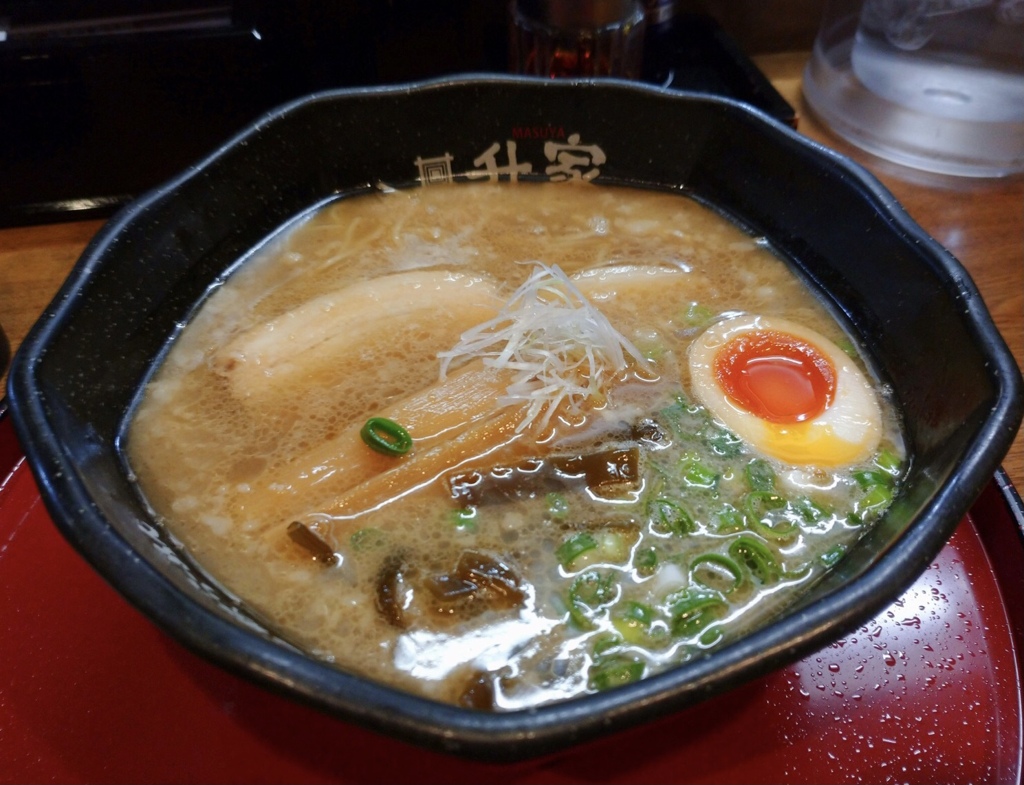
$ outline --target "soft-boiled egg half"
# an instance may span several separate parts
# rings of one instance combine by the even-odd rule
[[[717,321],[693,342],[688,355],[693,388],[698,398],[725,426],[761,453],[792,465],[834,467],[855,464],[872,456],[882,436],[882,413],[872,385],[854,361],[831,341],[810,328],[779,318],[745,314]]]

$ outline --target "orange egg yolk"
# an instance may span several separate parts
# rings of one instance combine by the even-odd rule
[[[733,339],[720,349],[715,357],[715,375],[724,392],[738,405],[756,416],[769,422],[782,424],[802,422],[817,417],[831,404],[835,394],[836,373],[829,359],[815,346],[793,335],[773,330],[764,330],[744,334]]]

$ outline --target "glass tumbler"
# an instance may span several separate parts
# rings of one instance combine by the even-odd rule
[[[810,108],[841,137],[877,156],[917,169],[959,176],[998,177],[1024,171],[1024,0],[829,0],[804,77],[804,93]]]
[[[641,76],[645,22],[645,8],[639,0],[512,0],[510,7],[510,70],[519,74],[550,77],[614,77],[637,79]]]

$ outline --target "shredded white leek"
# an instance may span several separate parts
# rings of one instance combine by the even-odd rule
[[[645,369],[648,363],[634,345],[614,328],[602,312],[592,304],[559,267],[535,262],[535,268],[528,278],[513,294],[496,317],[464,332],[455,348],[439,354],[442,380],[452,365],[478,358],[487,366],[515,371],[514,377],[497,403],[503,406],[529,402],[527,413],[517,430],[523,430],[539,419],[539,426],[545,427],[556,410],[564,404],[570,414],[578,414],[588,400],[601,401],[608,381],[627,367],[627,355]]]

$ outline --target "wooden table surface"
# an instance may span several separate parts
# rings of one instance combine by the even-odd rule
[[[798,110],[800,132],[856,159],[880,178],[917,222],[964,264],[972,277],[1019,365],[1024,367],[1024,177],[1001,180],[978,180],[929,178],[893,167],[849,146],[830,134],[810,113],[801,94],[801,73],[808,54],[800,52],[762,56],[754,59],[784,97]],[[103,222],[93,220],[0,230],[0,322],[15,350],[58,289],[90,238],[97,232]],[[1024,437],[1019,433],[1003,465],[1016,488],[1024,488]]]

